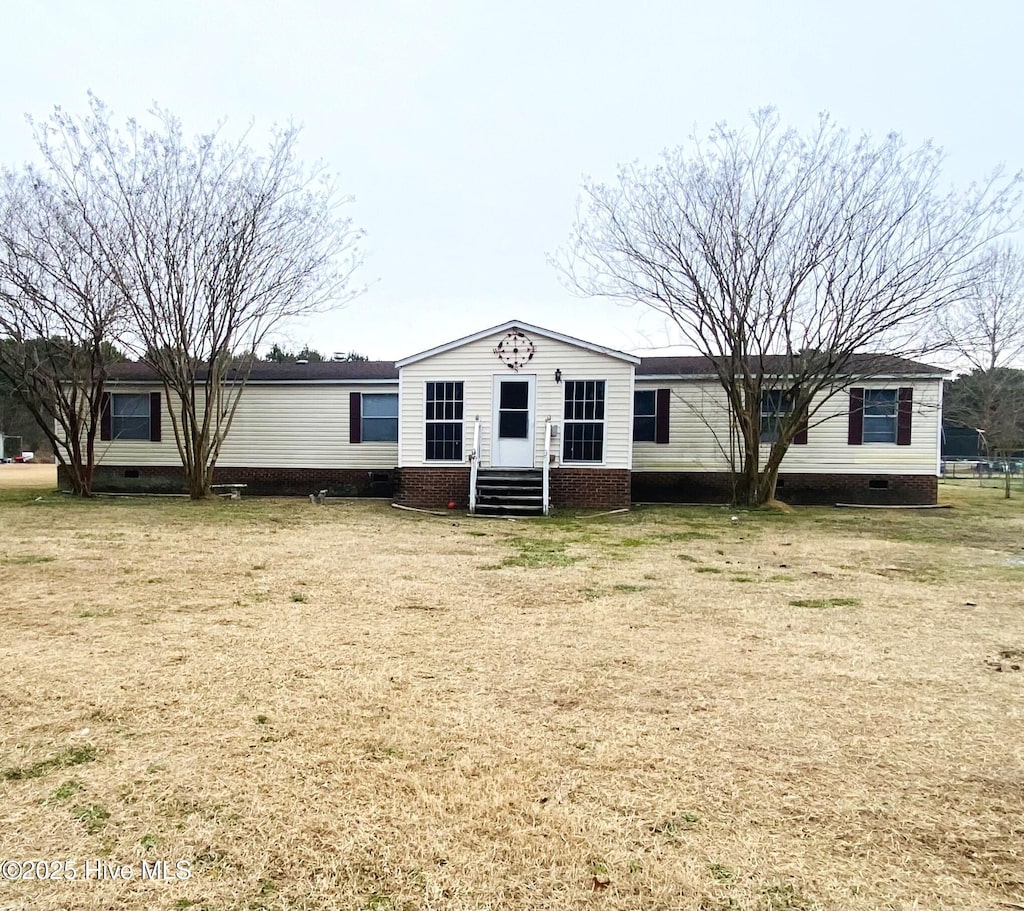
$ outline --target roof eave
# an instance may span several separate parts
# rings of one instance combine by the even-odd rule
[[[412,355],[394,362],[396,367],[400,368],[491,336],[501,332],[505,332],[515,329],[521,329],[551,339],[598,353],[636,365],[640,364],[641,358],[637,356],[569,336],[519,320],[511,320],[504,323]]]
[[[836,379],[846,379],[852,382],[871,382],[877,380],[921,379],[931,379],[942,380],[951,375],[951,371],[943,372],[919,373],[896,373],[863,375],[855,374],[837,375]],[[636,381],[658,381],[711,379],[718,380],[717,374],[711,373],[676,373],[648,374],[636,373]],[[782,376],[782,374],[766,374],[764,376]]]

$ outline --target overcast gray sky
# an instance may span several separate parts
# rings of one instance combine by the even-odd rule
[[[311,0],[134,0],[1,0],[0,162],[19,165],[34,153],[24,114],[44,117],[54,105],[84,112],[89,89],[121,115],[142,115],[154,101],[180,115],[189,133],[209,129],[220,117],[242,127],[252,118],[259,129],[290,118],[304,126],[300,154],[325,161],[356,200],[351,214],[368,232],[362,280],[372,288],[346,308],[294,329],[291,341],[329,351],[357,349],[373,358],[395,359],[514,317],[638,354],[671,341],[655,316],[601,300],[579,300],[564,289],[544,258],[567,238],[582,174],[610,178],[620,161],[646,160],[723,120],[738,124],[754,109],[774,104],[789,125],[807,128],[823,110],[854,131],[901,132],[914,145],[930,138],[947,150],[949,180],[962,185],[1004,162],[1012,171],[1024,167],[1024,119],[1021,115],[1024,3],[1019,0],[846,0],[732,0],[728,2],[471,0],[323,2]]]

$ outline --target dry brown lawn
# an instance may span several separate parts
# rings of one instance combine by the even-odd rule
[[[514,522],[405,514],[378,502],[216,501],[129,499],[80,502],[32,490],[0,492],[2,611],[0,710],[0,859],[70,861],[78,880],[0,882],[0,906],[127,908],[698,908],[1021,907],[1024,879],[1024,493],[1009,502],[966,484],[944,488],[959,508],[925,513],[822,510],[739,515],[723,509],[642,509],[627,515]],[[141,861],[170,860],[168,881],[141,880]],[[97,878],[98,862],[128,866],[132,879]],[[189,863],[189,879],[172,878],[177,860]]]
[[[50,463],[0,463],[0,490],[20,488],[35,488],[56,487],[57,481],[57,465]]]

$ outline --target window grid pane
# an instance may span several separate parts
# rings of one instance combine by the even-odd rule
[[[361,399],[361,441],[366,442],[398,442],[398,395],[394,393],[363,393]]]
[[[462,455],[463,381],[446,381],[444,382],[427,382],[426,387],[426,431],[425,456],[426,460],[451,461],[461,461]]]
[[[862,439],[864,443],[895,443],[897,438],[897,394],[895,390],[867,389],[864,393],[864,406]]]
[[[605,391],[605,380],[586,380],[582,381],[565,381],[563,462],[599,462],[603,460],[603,446]]]
[[[581,461],[594,462],[603,461],[603,423],[575,422],[565,424],[565,433],[563,457],[564,461],[571,462]]]
[[[362,415],[368,417],[398,418],[398,395],[393,393],[380,394],[363,393],[362,398]]]
[[[637,442],[656,442],[656,390],[639,390],[634,392],[634,407],[633,440]]]
[[[146,393],[139,394],[115,393],[111,396],[111,436],[113,440],[150,441],[150,395]]]
[[[635,416],[633,424],[633,440],[636,442],[656,442],[656,419],[653,417]]]
[[[363,442],[397,442],[398,436],[398,418],[363,418],[361,438]]]
[[[462,423],[433,422],[428,424],[426,428],[426,459],[431,460],[437,460],[452,461],[461,460],[462,454]]]
[[[778,439],[782,421],[788,416],[792,409],[790,397],[780,390],[769,390],[762,393],[761,406],[760,439],[761,443],[772,443]]]

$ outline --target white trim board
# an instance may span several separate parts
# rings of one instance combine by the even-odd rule
[[[524,322],[512,320],[499,325],[409,356],[395,362],[395,367],[400,368],[496,334],[517,329],[598,353],[636,365],[641,363],[640,357],[585,341]]]

